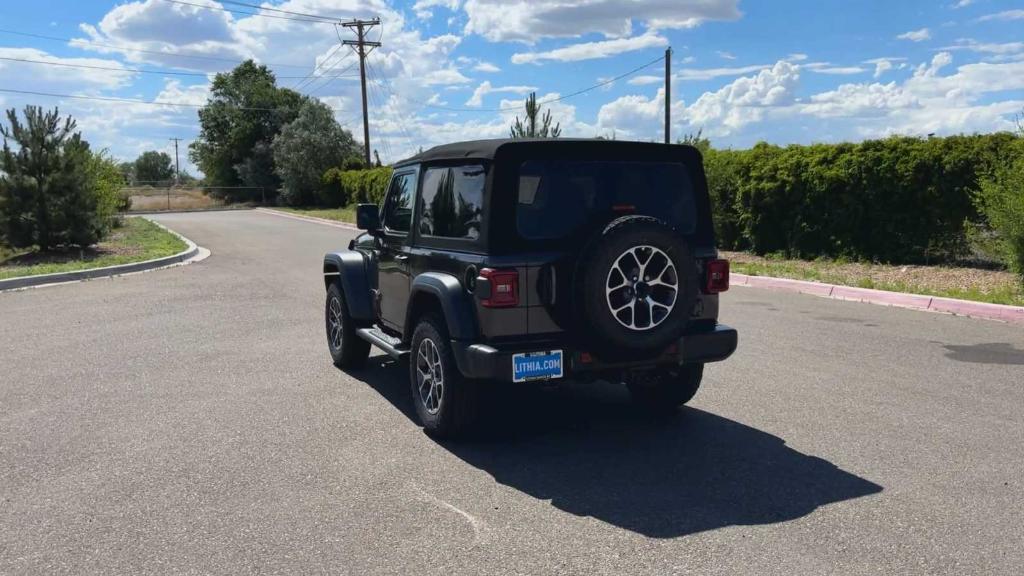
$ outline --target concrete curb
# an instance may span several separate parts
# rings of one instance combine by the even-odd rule
[[[343,222],[310,216],[300,215],[282,211],[266,208],[256,208],[253,210],[286,218],[320,224],[333,227],[356,231],[359,229],[356,226]]]
[[[151,210],[129,211],[123,215],[128,216],[161,215],[164,214],[189,213],[215,212],[234,211],[240,211],[253,210],[255,207],[247,206],[217,206],[219,207],[183,209],[161,210]]]
[[[789,279],[746,275],[732,272],[730,282],[734,286],[746,286],[806,294],[840,300],[853,301],[912,309],[939,312],[962,316],[1024,324],[1024,307],[993,304],[915,294],[910,294]]]
[[[204,248],[198,246],[189,239],[159,223],[147,218],[151,222],[181,239],[186,243],[186,249],[174,255],[138,262],[112,266],[75,271],[11,278],[0,281],[0,292],[57,284],[73,282],[105,277],[111,277],[153,270],[201,260],[208,256],[210,252]]]

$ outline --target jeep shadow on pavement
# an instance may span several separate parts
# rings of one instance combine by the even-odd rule
[[[691,407],[653,419],[644,406],[632,404],[621,386],[609,382],[571,383],[557,387],[531,386],[501,382],[482,389],[479,421],[472,438],[438,443],[465,463],[490,475],[495,481],[575,516],[587,517],[652,538],[675,538],[732,526],[770,525],[802,518],[824,506],[881,493],[883,487],[822,458],[791,448],[783,438],[737,421]],[[404,376],[394,369],[396,362],[384,356],[374,356],[355,378],[367,384],[412,421],[418,417]]]
[[[409,381],[416,413],[427,432],[438,437],[458,436],[476,419],[480,389],[494,382],[560,381],[625,383],[636,403],[655,411],[672,411],[689,401],[699,389],[705,363],[726,360],[737,347],[737,331],[718,323],[719,293],[728,288],[728,262],[717,258],[708,193],[700,153],[690,146],[614,141],[557,139],[553,140],[484,140],[439,146],[397,164],[381,207],[365,203],[357,208],[357,226],[364,231],[347,249],[324,257],[326,334],[334,364],[346,370],[364,366],[372,344],[396,359],[408,359]]]

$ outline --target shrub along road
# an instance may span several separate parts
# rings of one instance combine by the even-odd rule
[[[1012,574],[1024,563],[1022,480],[1024,465],[1024,337],[1019,326],[737,287],[723,298],[723,320],[741,329],[740,349],[731,361],[710,368],[694,404],[669,421],[653,422],[630,409],[623,391],[610,386],[574,387],[554,392],[507,388],[488,394],[486,439],[462,444],[433,442],[412,421],[404,370],[378,358],[363,372],[346,375],[332,367],[323,344],[321,254],[347,244],[352,232],[255,212],[164,214],[156,219],[214,252],[198,265],[103,281],[0,294],[0,573],[290,572],[375,573],[784,574]]]

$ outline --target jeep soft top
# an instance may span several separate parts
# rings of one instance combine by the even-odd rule
[[[656,409],[673,408],[689,400],[699,387],[704,364],[725,359],[736,349],[736,331],[718,323],[718,294],[728,288],[728,263],[718,258],[701,155],[694,147],[619,141],[559,139],[551,140],[484,140],[438,146],[397,164],[382,206],[359,205],[357,223],[365,231],[345,250],[324,257],[328,346],[337,365],[352,369],[364,364],[371,343],[396,358],[410,358],[410,378],[419,415],[429,433],[450,434],[462,430],[472,417],[474,390],[488,380],[606,379],[627,382],[636,399]]]

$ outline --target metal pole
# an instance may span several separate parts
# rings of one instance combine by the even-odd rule
[[[364,160],[367,167],[371,167],[370,142],[368,119],[368,111],[365,64],[365,59],[373,49],[380,46],[380,42],[366,41],[366,32],[371,28],[380,24],[379,17],[372,20],[354,20],[342,23],[342,26],[355,29],[357,34],[357,41],[347,40],[343,41],[344,45],[353,46],[360,60],[360,70],[364,140]],[[370,46],[370,50],[365,49]]]
[[[176,187],[180,185],[180,176],[179,145],[180,138],[169,138],[174,142],[175,150],[175,173],[174,186]],[[170,186],[167,192],[167,209],[171,210],[171,201]]]
[[[370,147],[368,117],[367,94],[366,81],[364,39],[365,30],[361,21],[358,25],[358,38],[359,44],[357,48],[358,54],[360,61],[360,72],[362,99],[363,129],[364,133],[364,150],[365,164],[368,169],[371,165],[370,160]]]
[[[664,140],[666,144],[671,144],[671,60],[672,50],[670,46],[665,52],[665,101],[664,124]]]

